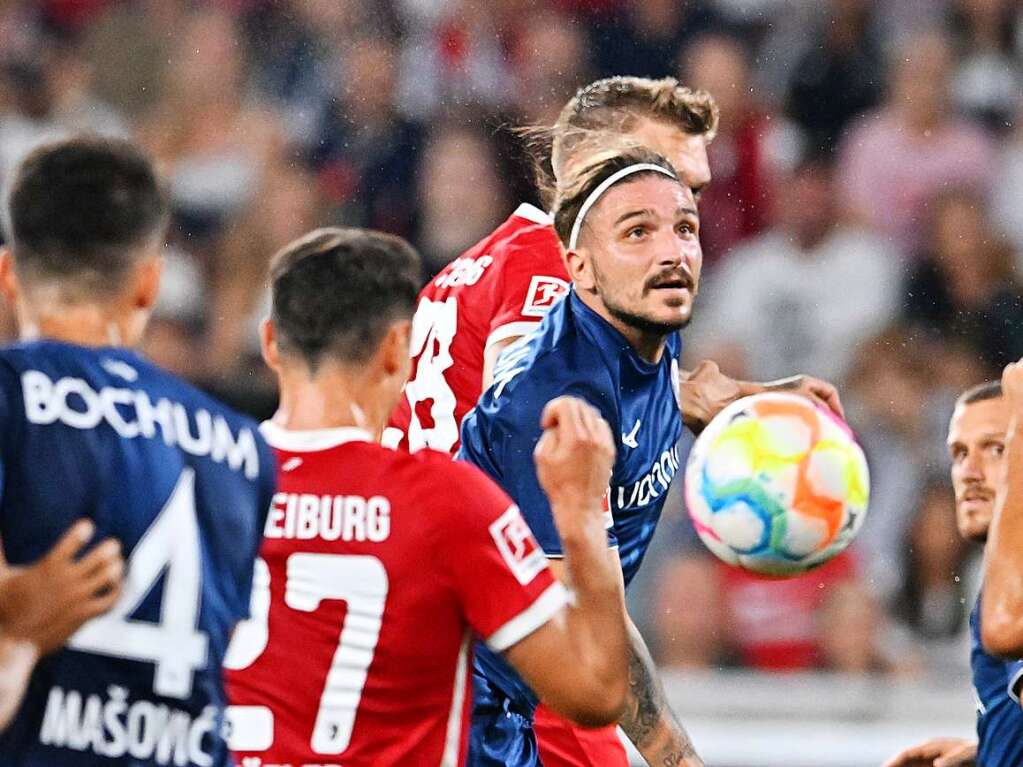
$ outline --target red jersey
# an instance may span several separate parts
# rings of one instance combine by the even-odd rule
[[[442,270],[420,293],[411,339],[412,368],[403,398],[392,415],[384,442],[413,451],[426,447],[453,454],[458,449],[460,424],[466,413],[474,407],[481,394],[485,348],[496,342],[528,333],[570,287],[559,240],[548,215],[533,206],[524,204],[486,239],[477,244]]]
[[[465,757],[474,633],[502,652],[548,621],[565,603],[565,590],[552,579],[545,557],[516,508],[504,493],[475,468],[430,450],[411,455],[383,448],[362,431],[344,428],[293,433],[265,423],[264,435],[277,452],[280,484],[269,513],[251,601],[252,618],[239,627],[227,658],[229,742],[241,767],[384,767],[388,765],[461,765]]]

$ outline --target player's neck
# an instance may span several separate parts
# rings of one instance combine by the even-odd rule
[[[583,304],[596,313],[623,336],[640,358],[655,365],[661,360],[666,343],[666,335],[660,331],[645,330],[627,322],[611,313],[601,301],[580,292],[577,294]]]
[[[279,372],[280,388],[279,407],[272,420],[281,427],[289,430],[300,431],[336,428],[360,428],[379,440],[391,409],[378,394],[379,388],[362,376],[347,375],[339,370],[322,371],[313,376],[300,370],[283,371]]]
[[[128,323],[95,305],[81,305],[79,306],[63,307],[58,311],[40,313],[29,316],[23,315],[18,317],[19,337],[24,341],[47,339],[88,347],[114,347],[134,345],[133,334],[128,331]]]

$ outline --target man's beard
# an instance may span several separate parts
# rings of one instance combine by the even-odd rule
[[[604,296],[604,304],[610,314],[623,323],[647,335],[665,337],[687,326],[691,319],[691,314],[687,317],[678,321],[668,323],[656,321],[628,311],[615,305]]]
[[[637,330],[646,335],[664,338],[688,325],[692,317],[692,305],[688,316],[678,321],[665,323],[648,318],[630,311],[616,304],[610,292],[606,288],[607,282],[594,262],[593,266],[597,292],[609,313],[619,321]],[[691,301],[696,299],[694,290]]]

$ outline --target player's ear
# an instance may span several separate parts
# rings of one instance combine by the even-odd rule
[[[263,358],[266,363],[274,372],[278,371],[280,366],[279,357],[279,351],[276,336],[276,331],[272,321],[269,317],[263,320],[260,325],[260,331],[261,353]]]
[[[164,262],[162,256],[154,256],[141,261],[137,267],[133,299],[133,308],[147,312],[152,310],[158,299]]]
[[[13,308],[15,305],[20,292],[20,287],[14,267],[13,256],[9,248],[3,246],[0,250],[0,292],[9,307]]]
[[[382,365],[385,373],[389,376],[398,376],[404,379],[408,376],[410,361],[409,347],[412,322],[411,320],[402,320],[391,324],[387,333],[381,344],[380,352]]]
[[[596,284],[593,274],[592,255],[586,247],[581,247],[566,251],[565,258],[568,272],[577,290],[591,291],[595,290]]]

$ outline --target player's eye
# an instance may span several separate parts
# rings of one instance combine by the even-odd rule
[[[997,457],[1001,457],[1004,453],[1004,444],[1000,443],[991,443],[988,447],[992,454]]]
[[[690,236],[696,234],[696,227],[691,221],[685,221],[678,224],[675,231],[680,235],[685,236]]]
[[[636,240],[644,238],[648,232],[647,226],[634,226],[627,230],[626,235],[627,240],[628,239]]]

